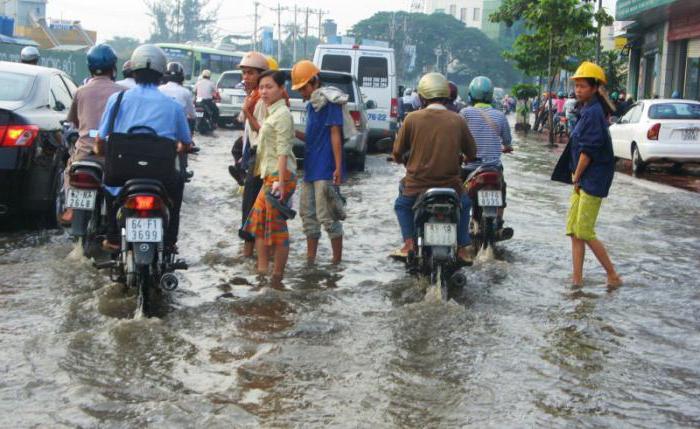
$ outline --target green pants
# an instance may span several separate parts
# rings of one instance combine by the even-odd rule
[[[570,207],[567,218],[566,234],[582,240],[589,241],[596,239],[595,227],[602,201],[602,198],[590,195],[581,189],[579,193],[573,192],[570,198]]]

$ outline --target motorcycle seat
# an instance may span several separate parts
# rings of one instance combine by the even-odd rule
[[[466,180],[468,182],[470,181],[479,174],[486,172],[501,172],[501,167],[495,166],[481,166],[469,174]]]
[[[126,182],[123,187],[122,194],[131,194],[141,192],[151,192],[166,195],[167,193],[163,184],[161,181],[153,179],[131,179]]]
[[[90,156],[81,160],[73,162],[70,167],[70,171],[74,171],[76,169],[80,167],[85,167],[90,168],[99,169],[100,171],[104,169],[104,159],[94,156]]]
[[[459,195],[454,189],[450,188],[430,188],[419,196],[416,201],[414,205],[414,209],[419,207],[425,204],[434,202],[438,201],[445,202],[445,201],[450,202],[457,204],[459,203]]]

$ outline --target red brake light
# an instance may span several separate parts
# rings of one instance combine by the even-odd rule
[[[648,130],[647,135],[648,140],[658,140],[660,131],[661,125],[660,123],[656,123]]]
[[[160,200],[154,196],[150,195],[137,195],[139,196],[130,197],[126,202],[125,207],[129,209],[140,210],[154,210],[160,208]]]
[[[31,146],[38,135],[39,131],[38,127],[34,125],[9,125],[5,126],[0,126],[0,146],[7,147],[27,147]]]
[[[360,45],[356,44],[355,43],[352,47],[352,49],[356,49],[355,50],[360,48]]]
[[[391,101],[391,105],[390,116],[393,118],[397,118],[398,116],[398,99],[396,98],[392,98]]]
[[[361,126],[361,113],[358,111],[350,111],[350,115],[352,116],[356,128],[360,128]]]
[[[88,189],[99,188],[101,185],[100,180],[93,175],[89,173],[85,172],[76,172],[70,174],[69,181],[70,186],[78,188],[90,188]]]

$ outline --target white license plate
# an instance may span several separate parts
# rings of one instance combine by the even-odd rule
[[[498,191],[478,191],[478,202],[481,207],[501,207],[503,204],[502,197],[502,193],[499,189]]]
[[[428,246],[453,246],[457,244],[457,224],[441,223],[429,223],[424,225],[424,244]]]
[[[205,117],[204,116],[204,112],[197,111],[196,113],[196,117],[199,118]]]
[[[70,208],[80,210],[93,210],[96,202],[97,190],[87,190],[72,188],[68,188],[65,204],[66,208]]]
[[[238,105],[238,104],[242,105],[244,102],[244,97],[240,96],[231,96],[231,104],[235,104]]]
[[[126,238],[127,242],[161,242],[163,239],[163,235],[162,218],[126,218]]]
[[[698,134],[698,130],[696,129],[691,129],[687,130],[683,130],[682,132],[683,140],[686,141],[692,141],[697,140]]]

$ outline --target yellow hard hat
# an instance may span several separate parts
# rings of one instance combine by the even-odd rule
[[[276,71],[279,70],[279,65],[277,61],[274,57],[270,56],[268,56],[267,59],[267,61],[269,69],[270,70]]]
[[[291,74],[292,76],[292,89],[297,90],[303,87],[316,76],[321,72],[311,61],[306,60],[302,60],[297,63],[293,66]]]
[[[603,84],[607,84],[607,79],[604,70],[598,65],[588,61],[584,61],[578,68],[575,74],[571,78],[572,80],[576,79],[585,78],[591,78],[595,79]]]
[[[433,72],[426,74],[420,79],[417,90],[419,95],[425,100],[429,100],[439,98],[449,98],[450,93],[449,88],[449,84],[446,78],[440,73]]]

